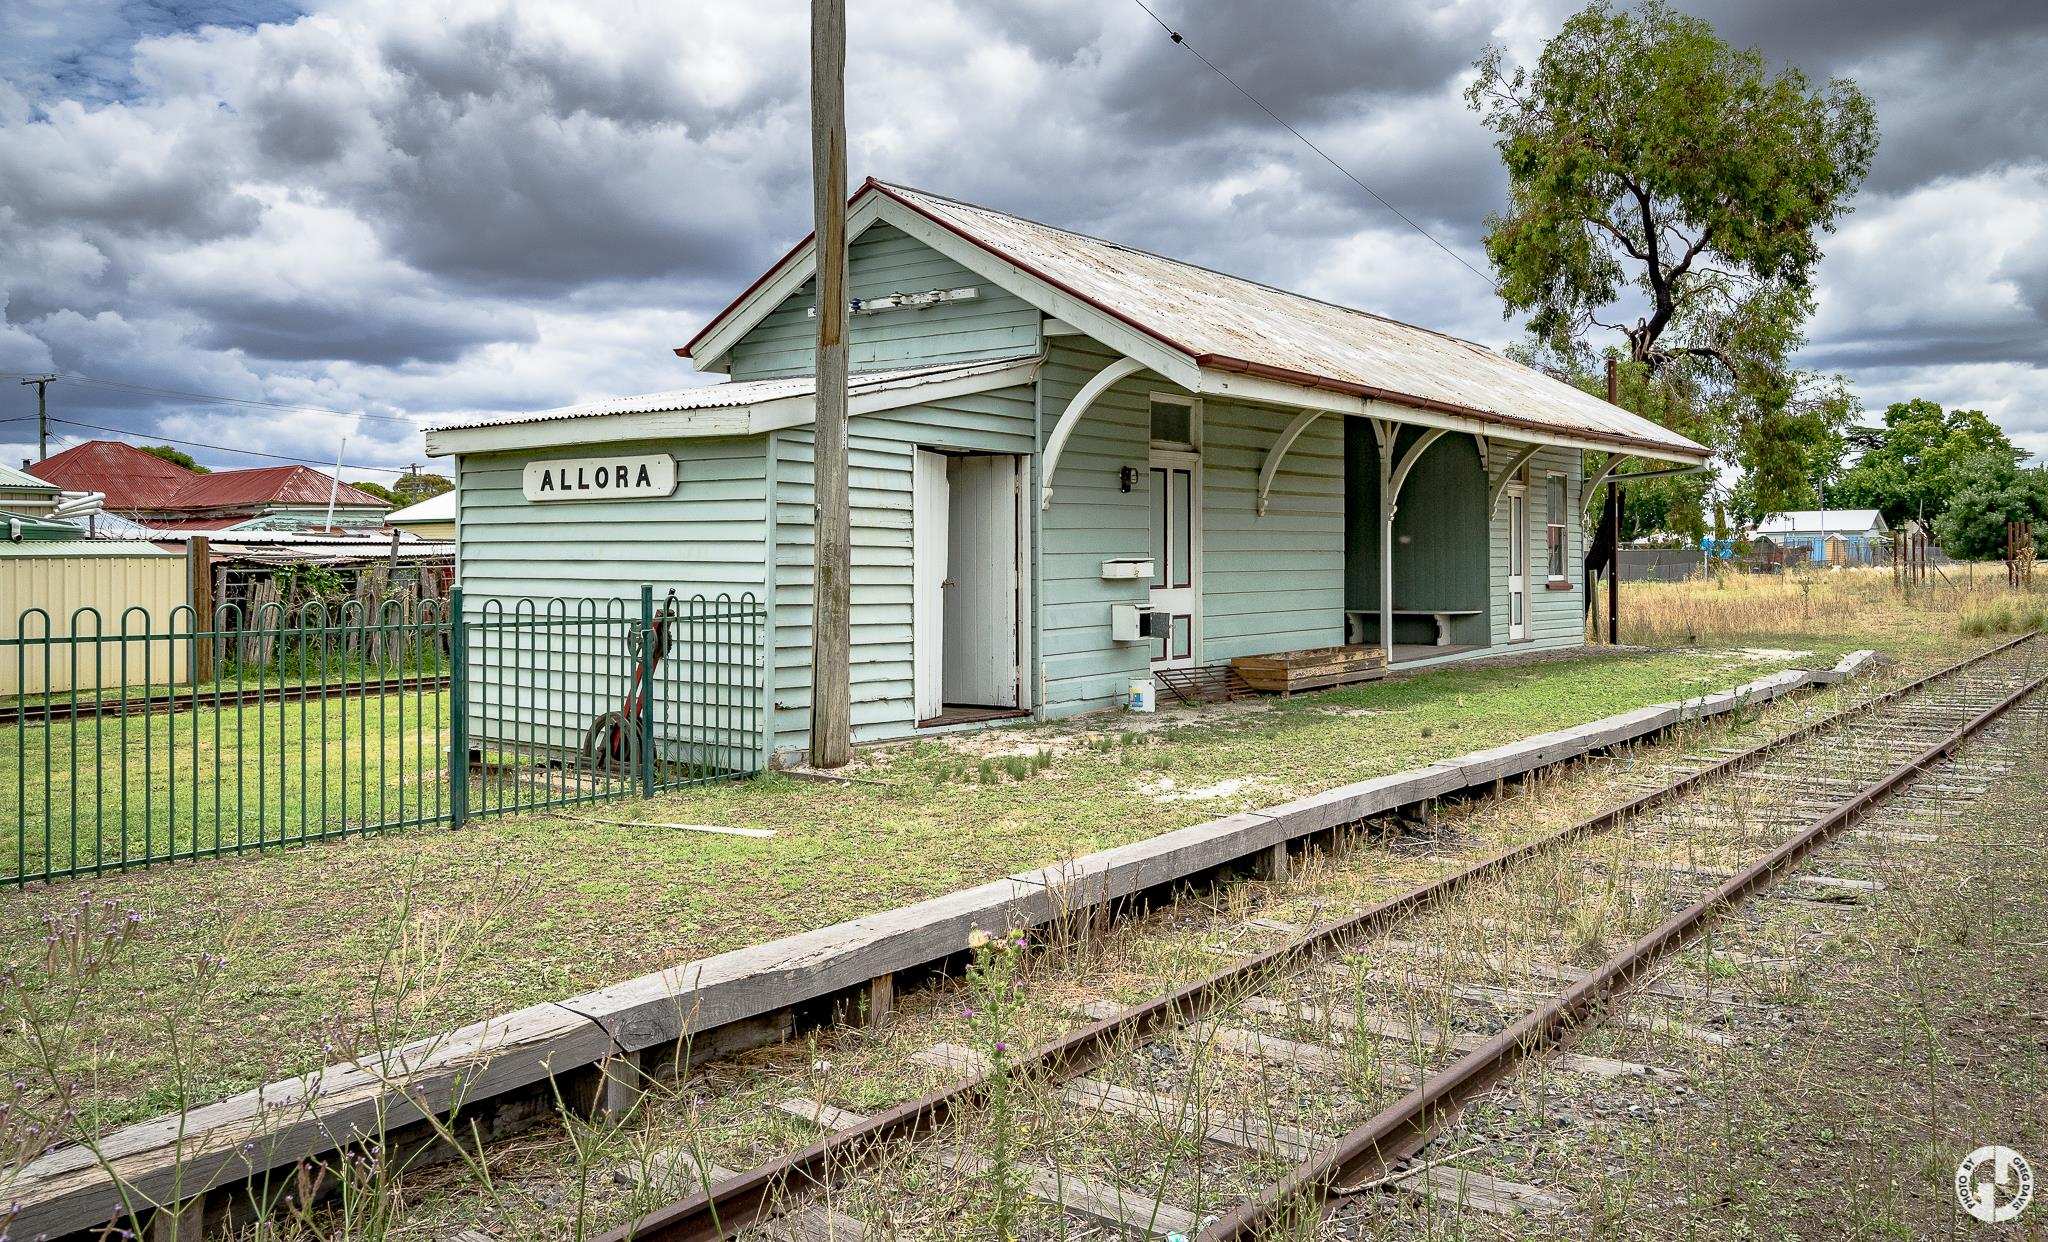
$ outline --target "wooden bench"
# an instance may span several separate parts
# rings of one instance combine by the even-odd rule
[[[1413,609],[1396,607],[1391,611],[1394,618],[1413,618],[1428,617],[1434,620],[1436,627],[1435,646],[1452,646],[1450,627],[1452,619],[1480,616],[1480,609]],[[1378,609],[1346,609],[1347,642],[1358,645],[1366,642],[1366,624],[1369,619],[1376,619],[1379,615]]]

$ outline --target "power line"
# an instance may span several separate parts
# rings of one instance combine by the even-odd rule
[[[240,405],[290,412],[314,413],[396,423],[417,427],[416,420],[404,417],[275,402],[215,394],[192,392],[70,373],[57,373],[57,377],[68,381],[149,395],[165,396],[206,403]],[[9,372],[9,378],[27,378]]]
[[[252,456],[302,465],[326,468],[334,464],[321,460],[281,455],[209,443],[143,433],[60,418],[50,418],[51,423],[82,428],[157,442]],[[384,467],[360,464],[340,463],[340,469],[400,474],[408,473],[404,468]]]
[[[1143,0],[1132,1],[1166,32],[1173,42],[1184,48],[1347,179],[1461,265],[1494,287],[1494,278],[1477,268],[1412,218],[1391,203],[1341,164],[1294,126],[1276,113],[1186,40],[1183,35],[1168,24]]]

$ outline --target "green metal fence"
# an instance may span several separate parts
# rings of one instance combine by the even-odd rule
[[[356,603],[218,610],[203,629],[189,607],[160,618],[132,608],[110,623],[92,608],[60,620],[30,608],[0,645],[0,804],[12,807],[17,840],[0,858],[0,884],[67,877],[287,845],[355,833],[431,824],[458,826],[476,816],[537,810],[742,776],[758,770],[765,750],[761,671],[765,611],[752,597],[682,598],[645,587],[637,600],[433,600],[368,608]]]

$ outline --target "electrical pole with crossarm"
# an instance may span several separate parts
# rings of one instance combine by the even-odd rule
[[[48,427],[46,392],[48,383],[56,381],[59,377],[55,374],[24,378],[19,381],[22,385],[33,385],[37,387],[38,419],[38,462],[48,457],[47,447]]]

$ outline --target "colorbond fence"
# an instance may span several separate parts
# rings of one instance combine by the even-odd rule
[[[648,586],[637,601],[575,600],[398,601],[217,610],[204,629],[188,606],[160,615],[132,607],[110,622],[88,607],[60,620],[32,607],[0,646],[15,685],[42,688],[0,704],[0,806],[12,806],[17,838],[0,858],[0,882],[54,879],[432,823],[459,826],[474,816],[531,811],[748,775],[761,766],[764,719],[760,678],[764,611],[753,598],[656,598]]]

